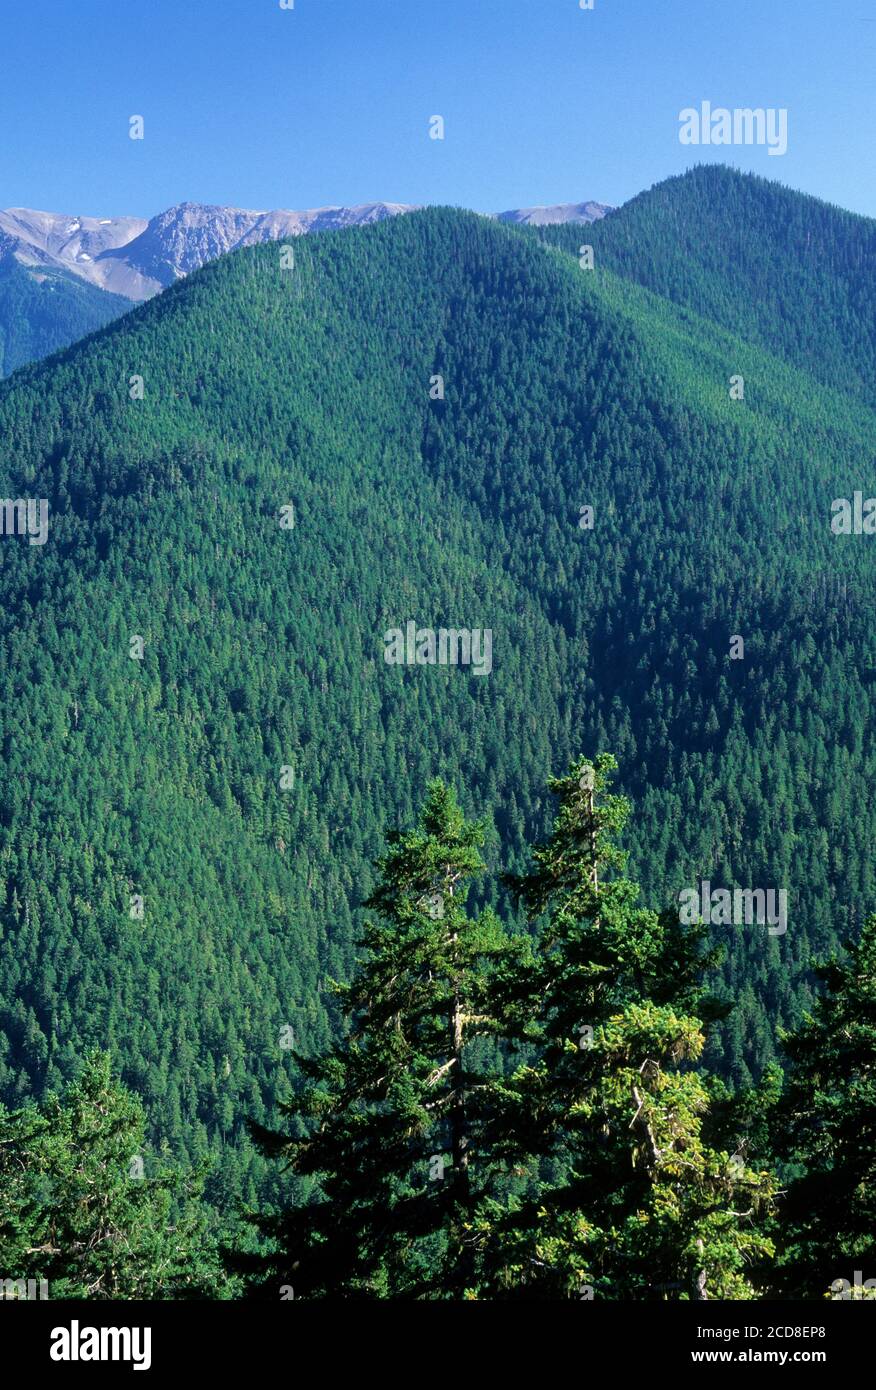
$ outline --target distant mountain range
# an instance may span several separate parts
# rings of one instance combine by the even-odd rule
[[[591,201],[577,203],[571,203],[515,209],[495,214],[499,221],[537,226],[592,223],[601,219],[609,212],[613,210],[611,206]]]
[[[145,300],[209,261],[237,248],[312,232],[366,225],[414,210],[412,205],[382,202],[304,210],[259,211],[186,202],[170,208],[147,221],[136,217],[97,218],[17,208],[0,209],[0,260],[10,258],[30,272],[64,271],[92,285],[134,302]],[[538,225],[572,222],[589,223],[602,217],[610,208],[594,201],[510,210],[493,215],[502,221]]]

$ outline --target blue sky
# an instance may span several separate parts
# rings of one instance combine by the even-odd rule
[[[183,199],[265,209],[385,200],[458,204],[484,210],[590,198],[614,204],[704,158],[718,158],[876,217],[876,0],[594,0],[593,11],[581,11],[577,0],[296,0],[290,12],[266,0],[6,0],[2,17],[0,206],[22,205],[84,215],[151,215]],[[707,99],[715,106],[786,107],[790,150],[778,159],[760,147],[702,150],[679,145],[678,113]],[[438,113],[446,120],[445,140],[428,139],[428,120]],[[145,117],[145,140],[129,140],[128,121],[135,114]]]

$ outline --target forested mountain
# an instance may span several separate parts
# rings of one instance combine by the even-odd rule
[[[302,210],[259,211],[186,202],[171,207],[148,220],[129,217],[103,218],[71,216],[23,208],[0,209],[0,376],[66,346],[207,263],[232,250],[268,241],[287,240],[306,234],[367,225],[411,211],[410,205],[383,202]],[[593,222],[608,210],[603,204],[590,202],[543,208],[517,209],[495,214],[500,220],[535,225]]]
[[[8,375],[22,364],[39,359],[67,346],[118,317],[132,307],[129,300],[85,283],[69,273],[57,270],[35,271],[19,265],[14,258],[4,255],[2,235],[0,238],[0,377]]]
[[[547,776],[582,750],[613,750],[635,811],[630,867],[654,907],[677,907],[679,891],[699,884],[786,889],[790,908],[784,935],[756,925],[712,926],[728,954],[712,985],[735,1009],[707,1043],[706,1063],[741,1084],[775,1055],[777,1028],[795,1023],[813,995],[808,965],[873,909],[873,595],[871,537],[831,532],[831,501],[873,492],[872,267],[862,256],[874,225],[742,176],[701,171],[662,186],[590,227],[531,231],[440,208],[297,242],[289,269],[277,244],[248,248],[216,261],[100,333],[0,386],[3,496],[49,500],[48,543],[5,535],[0,576],[0,714],[6,775],[0,795],[0,1095],[9,1105],[73,1075],[86,1045],[111,1046],[153,1122],[152,1143],[195,1158],[223,1149],[210,1197],[252,1196],[264,1168],[244,1137],[245,1116],[267,1124],[292,1075],[288,1038],[305,1053],[328,1046],[337,1021],[322,989],[327,976],[347,978],[385,824],[411,824],[431,776],[460,788],[466,812],[490,818],[484,854],[493,869],[524,871],[527,844],[548,828]],[[490,630],[491,669],[386,662],[386,632],[407,626]],[[473,897],[520,931],[525,921],[492,872]],[[802,281],[797,231],[812,214],[820,254]],[[579,264],[581,241],[594,245],[595,269]],[[808,333],[824,333],[823,353],[811,359]]]
[[[704,165],[644,192],[587,231],[600,265],[714,321],[748,341],[783,356],[820,381],[860,395],[872,405],[876,399],[876,322],[873,311],[876,223],[780,185],[721,165]],[[540,234],[571,250],[578,250],[580,227],[547,227]]]

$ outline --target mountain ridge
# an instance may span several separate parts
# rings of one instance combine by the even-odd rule
[[[353,205],[329,205],[304,210],[276,209],[263,210],[183,201],[148,219],[88,217],[14,207],[0,209],[0,256],[10,256],[28,270],[61,269],[95,286],[139,303],[220,255],[244,246],[322,231],[369,224],[416,210],[417,205],[379,201]],[[555,225],[566,222],[591,222],[611,209],[595,201],[516,209],[488,215],[498,220],[531,225]]]

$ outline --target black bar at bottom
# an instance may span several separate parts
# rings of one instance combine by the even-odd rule
[[[463,1348],[466,1385],[477,1370],[494,1373],[507,1366],[516,1379],[524,1367],[567,1380],[576,1366],[582,1374],[594,1356],[623,1370],[684,1370],[708,1378],[715,1370],[770,1366],[780,1375],[807,1365],[834,1374],[868,1365],[876,1320],[876,1303],[854,1308],[839,1300],[807,1303],[526,1303],[453,1303],[289,1302],[266,1303],[0,1302],[0,1360],[8,1366],[13,1355],[17,1370],[47,1372],[51,1378],[131,1374],[164,1378],[181,1372],[283,1376],[289,1388],[343,1367],[374,1372],[391,1381],[459,1379],[458,1356]]]

